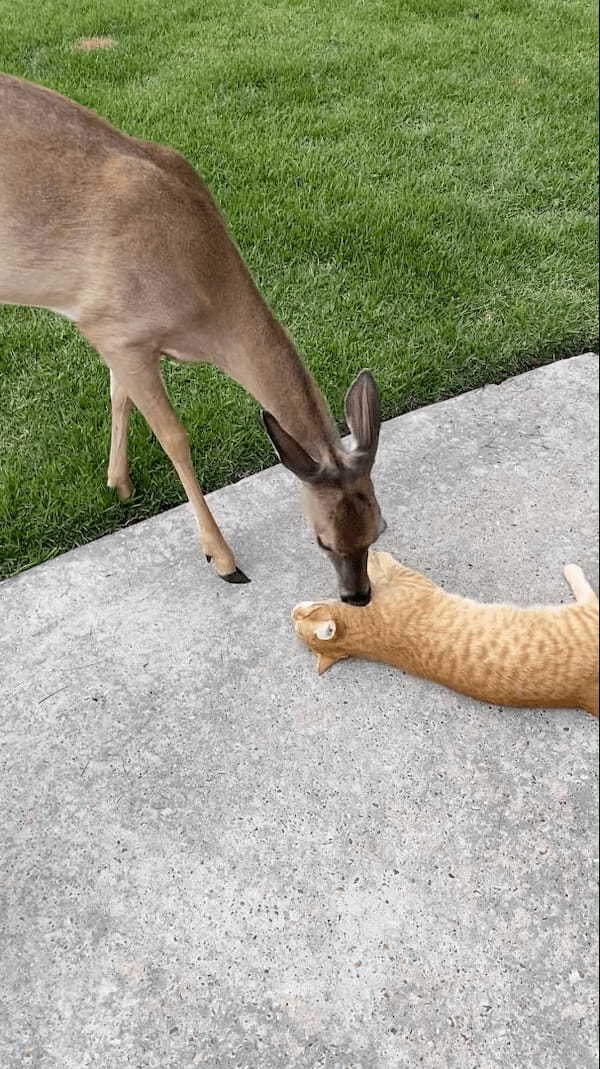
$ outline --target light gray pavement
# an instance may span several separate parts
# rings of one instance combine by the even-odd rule
[[[498,710],[374,664],[345,662],[318,679],[309,654],[294,639],[288,614],[295,601],[334,594],[334,576],[303,526],[292,478],[279,466],[214,494],[210,502],[253,583],[233,588],[215,579],[197,550],[191,516],[185,506],[65,555],[0,586],[0,660],[2,721],[1,848],[3,873],[0,1064],[4,1069],[186,1069],[193,1066],[271,1069],[489,1069],[587,1069],[595,1065],[597,723],[579,711]],[[480,598],[532,602],[565,600],[562,564],[576,560],[596,583],[596,357],[585,355],[393,420],[384,427],[375,481],[389,526],[381,545],[451,589]]]

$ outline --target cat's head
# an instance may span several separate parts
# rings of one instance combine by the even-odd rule
[[[349,644],[348,611],[352,612],[352,608],[338,601],[325,601],[321,602],[303,602],[296,605],[292,612],[292,616],[295,632],[317,657],[317,669],[320,675],[334,663],[351,655]],[[354,612],[363,614],[369,610],[355,608]]]
[[[368,572],[372,590],[372,599],[368,606],[360,608],[334,600],[303,602],[296,605],[291,614],[296,634],[316,655],[319,675],[337,661],[353,656],[378,658],[374,654],[381,649],[382,639],[391,617],[398,619],[405,599],[414,595],[416,579],[430,588],[430,582],[400,564],[388,553],[370,549],[368,561]],[[408,585],[403,581],[409,576],[412,581]]]

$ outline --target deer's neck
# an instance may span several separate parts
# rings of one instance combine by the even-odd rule
[[[316,460],[326,460],[332,458],[340,441],[339,434],[326,402],[315,381],[289,340],[285,339],[287,344],[275,352],[273,363],[264,378],[256,381],[254,395],[264,409],[271,412],[286,431]]]
[[[281,326],[263,305],[254,321],[246,322],[244,332],[234,349],[235,356],[224,354],[223,370],[240,384],[256,399],[263,409],[271,413],[285,430],[316,460],[325,460],[333,455],[339,444],[339,434],[326,403],[313,378],[301,360],[293,344]]]

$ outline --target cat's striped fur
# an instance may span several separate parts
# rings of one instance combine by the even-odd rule
[[[502,705],[536,707],[579,707],[597,716],[598,710],[598,599],[579,567],[569,564],[564,573],[577,601],[559,606],[527,608],[498,604],[483,604],[445,592],[422,575],[399,564],[387,553],[370,551],[369,572],[373,590],[371,605],[360,609],[336,601],[303,603],[292,611],[296,632],[317,655],[320,673],[337,661],[352,656],[385,662],[485,702]]]

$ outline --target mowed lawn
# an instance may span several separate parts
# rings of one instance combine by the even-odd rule
[[[595,192],[595,5],[587,0],[414,0],[218,0],[93,0],[32,0],[27,5],[0,0],[0,68],[52,87],[93,108],[129,133],[168,144],[184,153],[208,181],[268,302],[289,330],[341,423],[344,393],[354,373],[366,365],[376,374],[386,417],[596,345]],[[122,505],[105,486],[109,420],[106,370],[68,322],[43,311],[0,307],[0,574],[5,576],[183,500],[182,490],[165,456],[138,415],[132,419],[131,467],[137,495]],[[274,462],[253,401],[212,369],[166,366],[170,395],[191,436],[199,478],[207,491]],[[111,37],[112,47],[79,52],[73,44],[92,36]]]

